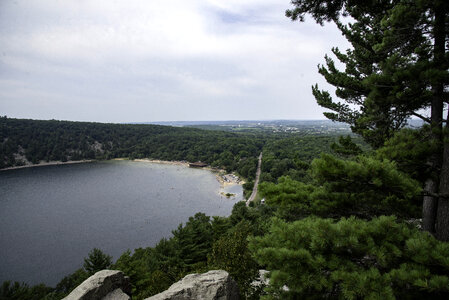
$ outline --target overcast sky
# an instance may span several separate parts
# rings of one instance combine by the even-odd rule
[[[322,110],[316,103],[311,93],[311,85],[315,83],[327,87],[317,71],[317,64],[324,62],[324,56],[334,45],[345,49],[347,45],[337,29],[331,23],[321,27],[309,17],[305,23],[293,22],[284,16],[285,10],[291,7],[289,0],[55,0],[0,0],[0,115],[19,118],[48,119],[108,122],[133,122],[189,120],[256,120],[279,119],[323,119]]]

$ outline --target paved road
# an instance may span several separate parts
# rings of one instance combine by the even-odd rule
[[[262,152],[261,152],[258,159],[258,168],[257,166],[256,176],[252,193],[248,200],[246,202],[247,207],[251,201],[253,201],[257,194],[258,189],[259,179],[261,172],[262,154]]]

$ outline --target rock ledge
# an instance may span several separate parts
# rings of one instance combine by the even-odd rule
[[[146,300],[188,300],[192,299],[205,300],[238,300],[239,296],[238,287],[236,283],[225,270],[214,270],[201,274],[191,274],[186,276],[181,280],[175,283],[167,290],[161,293],[145,299]]]
[[[131,286],[129,278],[125,276],[121,271],[113,270],[102,270],[91,276],[75,289],[66,297],[62,300],[107,300],[112,299],[119,300],[126,300],[131,299],[129,295],[131,295]]]

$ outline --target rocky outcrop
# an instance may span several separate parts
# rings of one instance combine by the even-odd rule
[[[181,280],[174,284],[167,290],[161,293],[144,300],[190,300],[194,299],[203,300],[239,300],[239,292],[237,284],[226,271],[220,270],[215,270],[200,274],[191,274],[186,276]],[[129,279],[121,271],[111,270],[103,270],[96,273],[87,279],[62,300],[129,300],[131,293],[131,285]]]
[[[130,299],[131,291],[131,286],[129,278],[125,276],[121,271],[111,270],[103,270],[96,273],[87,279],[62,300],[126,300]]]
[[[161,293],[144,300],[189,300],[193,299],[204,300],[238,300],[239,296],[238,287],[236,283],[225,270],[215,270],[200,274],[191,274],[186,276],[181,280],[175,283],[167,290]]]

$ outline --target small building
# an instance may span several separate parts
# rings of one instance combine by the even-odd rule
[[[189,167],[198,168],[202,168],[207,166],[207,164],[202,162],[196,162],[192,163],[189,163]]]

